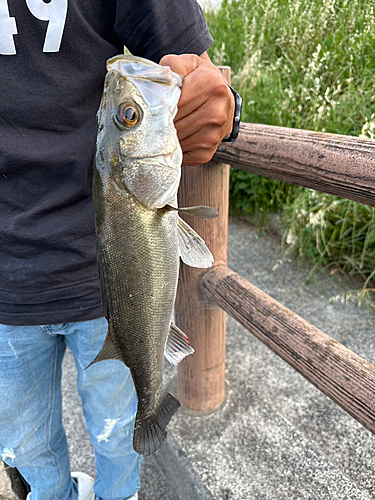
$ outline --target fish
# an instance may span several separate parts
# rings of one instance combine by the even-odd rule
[[[99,279],[104,312],[108,322],[108,332],[102,348],[91,364],[109,359],[119,359],[130,369],[138,399],[133,439],[133,450],[146,456],[155,452],[167,437],[166,427],[181,403],[163,388],[164,357],[174,365],[194,351],[188,338],[172,321],[179,274],[180,258],[189,266],[205,268],[212,266],[213,257],[202,238],[179,216],[179,212],[209,219],[217,216],[217,212],[209,206],[178,208],[177,195],[181,174],[182,153],[173,121],[176,114],[182,81],[180,76],[167,67],[142,58],[129,55],[118,55],[108,60],[103,94],[97,116],[97,134],[93,189]]]

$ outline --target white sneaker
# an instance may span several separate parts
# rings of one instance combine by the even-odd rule
[[[78,485],[78,500],[95,500],[95,495],[93,491],[94,480],[90,476],[85,473],[76,471],[71,473],[71,476],[77,481]],[[126,500],[138,500],[138,493],[135,494]],[[26,498],[26,500],[31,500],[31,493],[29,493]]]
[[[93,487],[94,483],[94,479],[87,474],[82,472],[71,472],[72,479],[75,479],[78,485],[78,500],[91,500],[94,498]]]

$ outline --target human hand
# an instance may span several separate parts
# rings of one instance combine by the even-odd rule
[[[183,153],[183,160],[182,165],[188,165],[192,166],[209,162],[223,138],[231,133],[233,121],[235,104],[233,95],[220,71],[210,60],[205,52],[201,57],[194,54],[166,55],[160,60],[160,64],[168,66],[181,76],[183,80],[180,99],[178,105],[178,112],[175,118],[175,125]]]

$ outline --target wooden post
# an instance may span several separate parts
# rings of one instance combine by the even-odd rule
[[[175,309],[176,323],[189,337],[195,353],[181,362],[178,369],[178,396],[182,404],[192,410],[201,411],[212,410],[223,401],[225,394],[225,344],[226,322],[225,313],[219,307],[203,298],[198,285],[199,278],[204,270],[190,268],[181,263],[180,278]],[[227,260],[228,209],[229,191],[229,166],[221,163],[212,162],[196,167],[183,167],[179,193],[179,206],[210,205],[220,213],[218,218],[206,221],[188,216],[183,217],[205,241],[214,256],[215,262],[225,264]],[[230,67],[220,68],[229,84],[230,82]]]

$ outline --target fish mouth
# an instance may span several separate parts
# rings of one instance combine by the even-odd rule
[[[177,152],[171,152],[173,153],[151,156],[150,159],[152,164],[156,166],[169,168],[170,169],[175,170],[179,168],[181,163],[177,163],[176,160],[179,155],[175,153]]]
[[[154,62],[144,58],[136,56],[123,54],[110,58],[107,62],[107,71],[115,70],[120,74],[124,74],[129,78],[136,80],[144,80],[166,85],[181,87],[182,83],[182,79],[180,75],[174,72],[167,66],[161,66]]]
[[[133,155],[131,159],[137,162],[137,164],[149,164],[151,163],[155,165],[162,166],[174,169],[179,168],[181,164],[182,158],[182,154],[179,150],[175,150],[168,153],[157,154],[153,155],[141,156],[134,156]],[[179,160],[181,156],[181,161]]]

